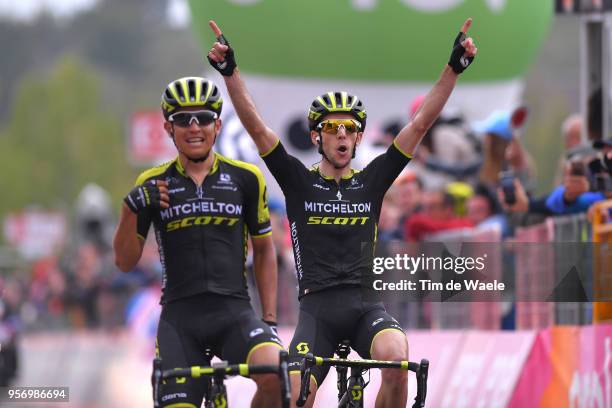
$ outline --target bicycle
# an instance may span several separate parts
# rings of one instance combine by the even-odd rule
[[[160,385],[162,381],[167,379],[185,377],[198,378],[202,377],[205,382],[204,408],[228,408],[227,392],[223,381],[228,377],[238,375],[248,377],[253,374],[277,374],[281,381],[281,399],[283,408],[289,408],[291,396],[290,385],[288,374],[288,353],[282,349],[279,354],[279,365],[259,365],[239,364],[229,365],[227,361],[223,361],[211,364],[212,353],[210,349],[205,349],[205,356],[208,366],[196,366],[166,370],[162,370],[161,365],[162,361],[159,357],[154,359],[152,379],[154,407],[160,408]]]
[[[420,363],[405,361],[356,360],[347,360],[350,350],[349,341],[343,341],[338,346],[336,353],[339,358],[325,358],[315,356],[309,352],[302,361],[301,370],[301,382],[300,393],[295,405],[303,407],[310,393],[310,375],[312,367],[317,366],[327,367],[334,366],[337,372],[338,402],[338,408],[363,408],[364,389],[370,383],[364,381],[363,373],[372,368],[396,368],[415,372],[417,380],[417,394],[412,408],[421,408],[425,406],[425,402],[427,390],[427,382],[429,363],[428,359],[422,359]],[[347,380],[347,371],[350,366],[351,374]]]

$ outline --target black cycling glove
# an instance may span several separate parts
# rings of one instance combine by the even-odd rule
[[[269,321],[264,319],[261,320],[268,325],[271,329],[275,336],[278,336],[277,326],[277,322],[273,321]]]
[[[221,62],[217,62],[212,59],[207,55],[207,58],[212,67],[218,71],[221,75],[226,76],[231,76],[233,73],[237,65],[235,59],[234,52],[226,38],[221,34],[217,39],[218,42],[229,47],[225,55],[225,60]]]
[[[453,70],[455,73],[459,74],[463,72],[473,61],[475,57],[468,57],[464,56],[465,52],[465,49],[461,43],[466,39],[465,33],[459,32],[454,42],[452,52],[448,64]]]
[[[146,208],[161,208],[161,197],[159,188],[157,185],[155,180],[151,180],[143,184],[132,189],[124,199],[124,201],[131,211],[137,214],[142,210]]]

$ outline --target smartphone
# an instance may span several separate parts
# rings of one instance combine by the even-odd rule
[[[511,171],[503,171],[499,173],[499,179],[500,183],[504,196],[504,200],[506,204],[511,205],[516,204],[516,194],[514,182],[514,173]]]

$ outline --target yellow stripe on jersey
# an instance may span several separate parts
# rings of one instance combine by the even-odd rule
[[[267,194],[264,176],[256,165],[236,160],[230,159],[219,154],[216,154],[219,160],[251,172],[256,176],[258,183],[258,201],[257,205],[258,223],[263,223],[269,221],[270,218],[267,200]]]
[[[176,157],[174,160],[164,163],[156,167],[146,170],[140,174],[137,178],[135,185],[137,186],[141,185],[148,179],[163,173],[174,163],[179,160]]]

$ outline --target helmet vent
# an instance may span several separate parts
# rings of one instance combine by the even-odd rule
[[[179,100],[184,101],[186,100],[183,89],[183,87],[179,85],[181,84],[175,84],[175,90],[177,91],[178,97]]]
[[[342,106],[342,100],[341,93],[339,92],[335,92],[334,95],[337,106]]]
[[[188,92],[190,101],[193,102],[195,101],[195,96],[196,90],[195,92],[196,85],[194,80],[189,80],[188,83]]]

